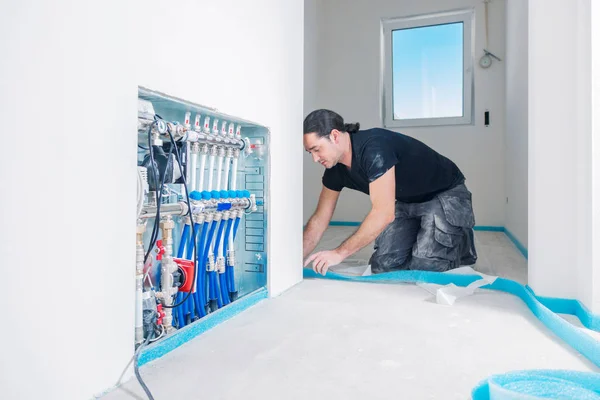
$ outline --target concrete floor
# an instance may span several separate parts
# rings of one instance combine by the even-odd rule
[[[414,285],[363,284],[324,280],[306,280],[281,296],[261,303],[141,369],[141,373],[156,399],[329,399],[333,398],[374,399],[404,398],[409,399],[466,399],[479,381],[493,374],[522,369],[568,369],[600,372],[592,363],[564,344],[541,324],[518,298],[507,294],[484,290],[472,296],[460,299],[451,307],[435,304],[428,292]],[[526,278],[526,262],[502,233],[478,232],[479,270],[519,280]],[[103,398],[110,400],[146,398],[135,378]],[[348,228],[332,228],[325,240],[341,239]],[[354,260],[367,259],[369,252],[355,255]],[[340,268],[363,269],[350,262]]]

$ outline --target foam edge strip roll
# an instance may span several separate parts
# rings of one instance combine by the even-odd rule
[[[268,292],[266,288],[262,288],[237,300],[213,313],[212,313],[185,327],[176,331],[171,335],[143,349],[139,355],[138,366],[141,366],[161,357],[169,352],[182,345],[199,335],[209,330],[249,308],[268,297]]]
[[[600,374],[557,370],[532,370],[530,371],[518,371],[492,376],[479,383],[472,391],[472,400],[503,399],[582,399],[600,399]],[[493,283],[480,287],[484,289],[492,289],[512,294],[520,298],[543,324],[561,339],[600,368],[600,343],[589,335],[567,322],[553,311],[577,315],[585,326],[591,329],[598,328],[599,317],[590,313],[579,303],[572,300],[539,298],[535,294],[532,289],[512,280],[498,277]],[[324,277],[309,269],[304,269],[304,278],[316,278],[358,282],[381,283],[431,283],[444,285],[451,284],[464,287],[483,277],[477,275],[463,275],[425,271],[397,271],[367,276],[350,276],[329,272]]]

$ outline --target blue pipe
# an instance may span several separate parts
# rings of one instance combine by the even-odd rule
[[[205,269],[208,264],[208,258],[210,247],[214,234],[216,227],[217,221],[213,220],[211,226],[206,243],[205,242],[203,257],[203,262]],[[217,297],[215,293],[215,286],[214,288],[215,283],[213,277],[214,271],[208,272],[209,300],[210,303],[217,302]],[[211,310],[213,307],[211,304]]]
[[[213,251],[215,261],[217,260],[218,256],[219,245],[223,232],[225,225],[222,219],[219,223],[219,227]],[[223,289],[219,290],[218,283],[218,279],[216,275],[216,270],[214,279],[217,297],[218,307],[222,308],[224,304],[224,300],[222,297],[222,290]]]
[[[234,225],[234,241],[237,233],[237,232],[241,219],[240,217],[237,217]]]
[[[192,321],[196,319],[196,317],[200,318],[201,314],[196,312],[198,300],[199,300],[195,292],[187,298],[186,305],[187,312],[191,315],[190,317]],[[195,222],[193,236],[188,244],[187,249],[186,259],[193,260],[194,245],[197,241],[198,235],[202,228],[201,224]],[[198,248],[196,250],[198,253]]]
[[[193,256],[194,244],[197,240],[198,234],[201,229],[201,228],[200,224],[196,223],[194,225],[194,231],[192,236],[193,236],[189,241],[187,248],[186,259],[191,260],[192,260]]]
[[[225,231],[225,235],[223,238],[223,251],[222,256],[225,262],[225,270],[223,273],[219,273],[219,277],[221,294],[223,305],[228,305],[230,302],[228,290],[228,281],[227,277],[228,277],[226,261],[226,255],[230,229],[229,229],[231,225],[232,219],[228,219],[226,224],[222,222],[222,227],[226,225],[228,227]]]
[[[181,242],[180,240],[177,256],[177,258],[182,258],[189,237],[190,225],[185,224],[182,233]]]
[[[205,298],[206,294],[204,283],[206,272],[204,260],[204,247],[208,230],[208,223],[205,222],[202,228],[202,231],[198,245],[198,256],[197,254],[198,263],[196,267],[197,268],[196,285],[195,300],[196,308],[196,312],[199,318],[203,318],[206,314],[205,307],[206,302]]]
[[[230,293],[232,292],[231,287],[232,289],[231,283],[232,273],[231,275],[232,268],[227,261],[227,254],[229,238],[231,234],[231,230],[234,219],[229,219],[227,225],[225,236],[225,242],[223,252],[223,256],[226,261],[226,281],[228,292]]]
[[[232,299],[236,299],[234,298],[237,297],[237,292],[235,282],[235,271],[234,267],[236,266],[231,266],[229,270],[229,290],[232,295]],[[233,234],[234,242],[236,237],[238,229],[241,219],[240,217],[237,217],[233,228],[234,229]]]
[[[208,234],[209,228],[209,223],[205,221],[203,230],[207,233],[203,236],[202,249],[202,258],[200,262],[199,268],[201,272],[200,276],[201,278],[201,282],[200,286],[202,291],[203,306],[204,304],[205,308],[208,303],[208,281],[206,265],[207,253],[206,246],[208,242],[209,238]]]
[[[182,298],[188,297],[182,305],[183,310],[184,326],[188,324],[188,314],[191,322],[193,321],[195,316],[194,310],[195,310],[194,298],[192,295],[182,294]],[[189,231],[191,227],[185,226],[184,230],[188,227],[188,235],[186,235],[186,259],[191,260],[193,257],[194,246],[194,242],[197,237],[199,229],[199,225],[195,224],[191,239],[188,243],[189,237]],[[184,254],[181,254],[177,257],[182,258]]]
[[[178,249],[177,258],[182,258],[189,237],[190,225],[185,224],[183,229],[181,238]],[[175,316],[177,320],[177,327],[180,329],[186,325],[185,320],[185,303],[180,306],[175,308]],[[174,304],[179,304],[183,299],[183,293],[178,292],[175,299],[176,303]]]
[[[210,283],[210,289],[212,294],[210,295],[212,296],[211,300],[216,303],[216,307],[217,309],[222,307],[221,299],[220,298],[219,294],[217,276],[216,271],[211,271],[210,273],[209,271]]]
[[[227,305],[230,303],[228,290],[227,283],[227,276],[226,272],[222,272],[224,273],[219,273],[220,289],[223,305]]]

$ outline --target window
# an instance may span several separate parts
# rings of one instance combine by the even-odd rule
[[[383,121],[385,127],[404,127],[444,125],[470,124],[472,119],[473,52],[472,47],[472,26],[473,10],[389,20],[382,21],[383,35]]]

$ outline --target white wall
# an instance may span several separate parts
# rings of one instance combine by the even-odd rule
[[[506,55],[505,59],[506,71],[506,125],[505,150],[506,154],[505,181],[507,203],[506,208],[505,226],[526,248],[528,244],[528,172],[528,48],[527,44],[528,32],[528,5],[527,0],[506,0]]]
[[[592,206],[592,233],[591,237],[592,241],[592,282],[593,286],[592,293],[592,308],[595,313],[600,314],[600,212],[598,199],[600,199],[600,141],[597,139],[600,138],[600,3],[596,2],[591,3],[591,41],[592,61],[591,66],[592,100],[591,104],[592,116]]]
[[[37,1],[5,3],[0,18],[0,113],[4,151],[0,161],[0,172],[3,194],[0,198],[0,249],[5,303],[0,340],[3,344],[0,386],[4,398],[85,399],[113,385],[133,352],[134,296],[137,84],[144,85],[268,125],[272,128],[272,151],[270,227],[270,291],[275,295],[301,280],[301,218],[298,213],[303,190],[295,183],[302,179],[302,170],[287,167],[301,164],[303,1],[212,1],[146,2],[135,11],[131,2],[107,2]],[[152,28],[137,37],[136,28]]]
[[[381,126],[379,105],[380,101],[380,18],[397,17],[475,6],[476,11],[475,63],[481,55],[485,39],[484,6],[481,0],[454,0],[443,2],[432,0],[413,1],[407,0],[379,0],[350,2],[343,0],[318,1],[319,21],[317,96],[311,108],[329,108],[338,112],[348,121],[359,121],[363,128]],[[504,225],[505,213],[504,125],[505,117],[505,64],[496,62],[488,71],[475,67],[475,126],[409,128],[400,130],[419,139],[456,162],[467,177],[467,184],[474,196],[474,206],[477,225]],[[489,49],[503,59],[505,51],[505,8],[504,1],[495,0],[489,5]],[[361,221],[370,209],[369,198],[363,194],[344,189],[333,220]],[[304,217],[305,221],[312,215],[317,203],[323,169],[306,155],[304,159]],[[491,113],[491,126],[486,129],[483,125],[484,109],[489,109]]]
[[[319,63],[318,62],[318,48],[317,44],[320,39],[319,29],[318,0],[304,0],[304,4],[305,8],[304,13],[304,117],[312,110],[317,100],[317,80]]]
[[[592,198],[593,179],[592,166],[598,166],[597,156],[592,163],[593,146],[592,133],[591,85],[592,81],[591,66],[591,0],[563,1],[529,0],[529,191],[529,284],[540,295],[580,299],[586,305],[600,311],[597,298],[600,288],[597,275],[599,271],[597,237],[598,231],[591,221],[598,211],[598,201]],[[561,34],[556,36],[556,21],[560,21]]]

